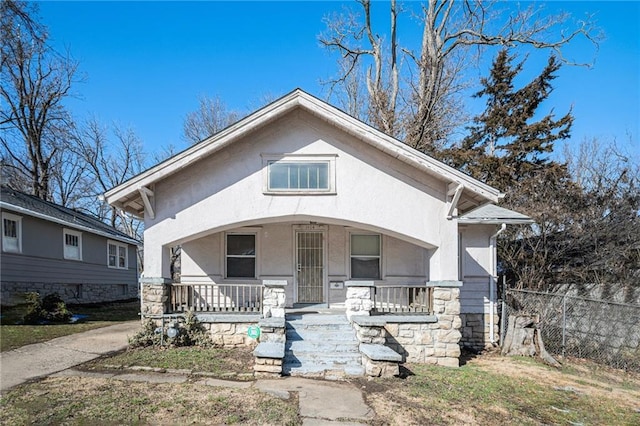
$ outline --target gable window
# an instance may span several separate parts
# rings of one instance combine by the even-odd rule
[[[378,234],[351,234],[350,239],[350,264],[351,278],[356,279],[380,279],[381,275],[381,236]]]
[[[13,214],[2,212],[2,251],[9,252],[20,253],[22,248],[21,245],[21,217]]]
[[[256,234],[226,234],[226,278],[256,278]]]
[[[309,194],[335,194],[335,156],[323,155],[319,156],[309,155],[263,155],[265,174],[264,192],[275,194],[280,193]]]
[[[72,260],[82,260],[82,236],[81,232],[75,231],[68,229],[63,229],[64,258]]]
[[[108,241],[108,267],[113,268],[123,269],[127,269],[128,265],[127,246],[123,244],[112,241]]]

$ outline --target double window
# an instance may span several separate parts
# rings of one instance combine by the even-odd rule
[[[263,155],[263,160],[266,172],[265,177],[264,192],[275,194],[279,193],[302,194],[335,194],[335,156],[293,155]]]
[[[112,241],[108,241],[108,267],[113,268],[124,269],[128,269],[128,264],[127,247],[125,244],[119,243]]]
[[[65,259],[76,260],[82,260],[82,233],[68,229],[63,229],[63,253]]]
[[[256,234],[235,234],[226,234],[226,278],[256,278]]]
[[[381,279],[381,236],[378,234],[351,234],[350,239],[350,264],[351,278],[356,279]]]
[[[2,212],[2,250],[5,252],[10,252],[19,253],[22,251],[21,240],[21,234],[22,228],[21,217],[13,214]]]

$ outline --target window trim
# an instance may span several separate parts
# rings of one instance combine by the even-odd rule
[[[117,241],[111,240],[107,240],[107,264],[108,268],[125,270],[129,268],[128,261],[128,245]],[[116,261],[114,266],[111,266],[109,260],[110,255],[109,250],[110,245],[116,246]],[[125,266],[123,267],[119,266],[119,256],[120,248],[125,248],[125,254],[124,258],[125,262]]]
[[[83,253],[82,246],[83,248],[82,239],[82,232],[67,228],[63,228],[63,240],[62,238],[63,246],[63,258],[66,260],[83,261]],[[67,248],[66,237],[68,235],[75,236],[78,240],[78,257],[68,257],[66,253],[66,246]],[[75,247],[74,245],[69,247]]]
[[[261,154],[263,166],[263,193],[270,195],[336,195],[336,179],[335,166],[337,154]],[[327,177],[328,189],[312,189],[308,188],[302,189],[278,189],[269,187],[270,179],[270,165],[275,162],[296,164],[313,163],[326,163],[328,166],[328,175]]]
[[[350,280],[358,281],[359,280],[369,281],[374,280],[384,280],[383,261],[383,240],[384,242],[383,234],[374,232],[371,232],[356,230],[348,232],[347,247],[347,259],[348,275]],[[351,267],[351,261],[353,256],[352,251],[352,236],[356,236],[369,235],[374,235],[379,237],[379,256],[363,256],[361,255],[357,257],[361,257],[378,258],[378,264],[379,274],[377,278],[359,278],[353,277]]]
[[[9,253],[22,253],[22,217],[11,213],[6,212],[2,212],[1,219],[2,217],[2,251]],[[9,249],[5,242],[5,238],[15,238],[5,236],[5,219],[16,222],[16,235],[15,239],[17,240],[17,250]]]
[[[259,256],[258,256],[260,244],[259,239],[260,234],[258,230],[252,230],[249,229],[245,230],[241,230],[226,232],[224,233],[223,244],[223,251],[224,255],[223,260],[223,267],[224,279],[227,280],[254,281],[259,279],[260,272],[259,269]],[[254,277],[229,277],[228,274],[227,260],[229,256],[228,253],[228,235],[250,235],[254,236],[254,255],[252,256],[231,255],[231,257],[242,258],[254,258]]]

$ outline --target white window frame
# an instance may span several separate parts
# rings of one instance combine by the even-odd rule
[[[223,263],[224,279],[231,281],[254,281],[259,279],[260,273],[259,257],[260,247],[260,234],[259,230],[253,230],[248,228],[235,231],[226,232],[222,241],[224,257],[223,258]],[[229,277],[227,269],[228,247],[227,239],[231,235],[250,235],[254,236],[254,256],[245,256],[233,255],[230,257],[252,257],[255,259],[254,266],[254,277]]]
[[[82,232],[76,231],[71,229],[63,228],[63,241],[62,239],[63,247],[63,258],[67,260],[75,260],[82,261],[83,256],[82,255]],[[67,245],[66,241],[67,239],[67,235],[77,237],[78,244],[77,249],[78,247],[78,257],[68,256],[66,251]],[[75,247],[74,245],[69,247]]]
[[[114,269],[128,269],[128,245],[123,243],[111,240],[107,240],[107,267]],[[109,250],[112,245],[116,247],[115,265],[110,265],[110,252]],[[120,248],[124,248],[124,267],[120,266],[119,262],[120,254]]]
[[[336,194],[336,175],[335,168],[337,154],[320,154],[316,155],[306,154],[261,154],[263,165],[263,193],[273,195],[332,195]],[[309,188],[300,189],[296,188],[270,188],[270,165],[276,163],[302,164],[309,163],[326,163],[328,166],[328,174],[327,178],[328,188],[317,189]]]
[[[10,253],[22,253],[22,217],[17,215],[5,212],[2,212],[1,219],[2,217],[2,251]],[[5,220],[12,221],[16,223],[16,237],[10,237],[5,235]],[[17,244],[17,249],[9,248],[7,243],[9,239],[16,240]]]
[[[350,279],[355,281],[360,280],[384,280],[383,261],[383,242],[384,238],[382,234],[373,232],[361,231],[356,230],[348,232],[347,251],[347,260],[348,272]],[[356,257],[363,257],[378,258],[378,264],[379,274],[378,278],[371,278],[353,277],[351,266],[351,260],[353,256],[352,251],[351,245],[352,236],[356,236],[361,235],[374,235],[379,237],[379,256],[367,256],[359,255]]]

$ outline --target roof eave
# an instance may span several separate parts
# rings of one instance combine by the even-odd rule
[[[4,209],[45,220],[65,226],[101,236],[113,240],[127,243],[132,245],[141,246],[141,242],[132,238],[110,234],[110,233],[94,229],[90,227],[67,221],[38,212],[22,207],[0,201],[0,206]]]
[[[459,224],[485,224],[489,225],[514,224],[531,224],[536,223],[531,219],[523,219],[503,218],[505,219],[497,218],[489,218],[485,219],[479,218],[459,218],[458,221]]]
[[[136,198],[135,193],[143,187],[148,187],[163,178],[175,173],[193,163],[222,149],[247,134],[261,127],[290,110],[301,106],[347,132],[357,137],[393,157],[428,173],[458,184],[463,185],[464,189],[478,195],[491,202],[497,203],[504,195],[500,191],[418,151],[330,105],[299,89],[297,89],[214,135],[106,192],[104,196],[107,203],[114,205],[128,212],[122,200],[130,201]],[[129,211],[137,217],[141,217],[139,212]]]

